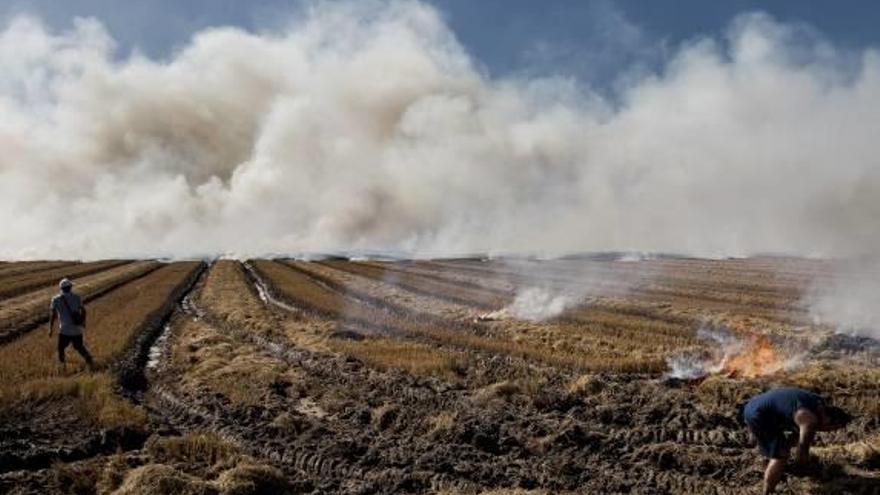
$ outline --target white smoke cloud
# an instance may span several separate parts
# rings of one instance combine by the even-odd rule
[[[860,335],[880,340],[880,261],[852,260],[837,268],[827,277],[815,280],[804,298],[804,302],[816,324],[830,325],[836,332]]]
[[[168,60],[114,59],[114,42],[97,20],[78,20],[69,32],[49,32],[36,18],[12,18],[0,36],[0,257],[182,256],[234,252],[242,255],[338,250],[385,250],[419,255],[489,251],[553,253],[586,250],[662,251],[724,256],[767,250],[839,256],[877,251],[880,241],[880,168],[876,167],[880,129],[880,54],[844,52],[803,30],[755,14],[737,19],[723,38],[695,40],[680,48],[659,74],[630,80],[612,104],[567,79],[552,78],[491,79],[482,73],[433,8],[415,1],[380,3],[320,3],[284,33],[257,34],[229,28],[203,30]]]
[[[513,275],[513,281],[516,289],[513,301],[506,307],[483,316],[488,319],[511,317],[534,321],[543,321],[563,314],[566,310],[594,303],[599,298],[607,296],[623,296],[639,286],[649,283],[653,278],[650,273],[621,269],[613,269],[604,263],[584,257],[577,257],[572,259],[542,260],[508,258],[499,260],[503,268]]]
[[[505,309],[508,313],[517,318],[535,321],[541,321],[559,315],[566,309],[577,303],[577,298],[567,293],[554,291],[546,288],[528,287],[517,292],[513,302]]]

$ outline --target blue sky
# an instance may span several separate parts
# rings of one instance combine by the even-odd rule
[[[655,64],[682,42],[700,36],[721,36],[732,19],[744,12],[763,11],[782,22],[806,24],[838,46],[858,49],[880,44],[880,3],[868,0],[803,1],[799,0],[778,0],[770,2],[751,0],[708,1],[704,0],[657,1],[635,0],[431,0],[442,12],[461,42],[484,69],[495,77],[525,72],[573,75],[587,83],[599,86],[613,80],[626,70]],[[40,16],[51,28],[62,29],[69,26],[73,17],[88,16],[100,19],[119,43],[122,57],[135,48],[153,57],[164,58],[185,43],[194,32],[209,26],[235,25],[250,30],[279,29],[295,15],[300,1],[268,0],[126,0],[3,0],[0,4],[0,15],[6,17],[22,12]]]

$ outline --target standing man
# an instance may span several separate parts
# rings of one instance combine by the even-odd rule
[[[60,322],[57,352],[59,361],[63,364],[65,360],[65,349],[71,343],[74,348],[86,361],[89,367],[93,367],[93,359],[83,343],[83,327],[85,323],[85,309],[81,301],[80,296],[72,292],[73,283],[69,279],[65,278],[60,281],[59,286],[61,292],[52,299],[50,307],[49,338],[52,337],[56,316]]]
[[[840,408],[828,405],[822,397],[808,391],[796,388],[776,388],[756,396],[746,403],[743,409],[743,418],[757,440],[760,453],[769,459],[764,476],[763,494],[771,494],[781,478],[792,447],[796,446],[796,463],[803,464],[808,460],[809,452],[817,431],[830,431],[845,427],[852,419],[850,415]],[[790,438],[786,438],[786,433],[790,434]]]

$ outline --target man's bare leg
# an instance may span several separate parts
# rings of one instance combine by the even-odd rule
[[[767,495],[772,493],[782,477],[786,463],[785,459],[779,459],[771,458],[768,463],[764,476],[764,487],[763,491],[764,495]]]

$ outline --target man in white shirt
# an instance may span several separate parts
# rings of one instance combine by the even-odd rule
[[[65,350],[67,346],[72,344],[74,348],[85,360],[89,366],[93,367],[93,359],[83,342],[83,328],[85,321],[85,310],[80,297],[72,291],[73,284],[69,279],[65,278],[59,282],[60,293],[52,299],[50,307],[49,338],[52,337],[56,319],[59,319],[58,358],[61,363],[65,363]]]

